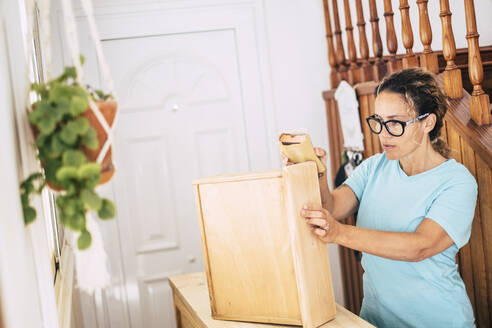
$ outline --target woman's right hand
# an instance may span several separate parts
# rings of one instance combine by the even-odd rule
[[[320,147],[315,147],[314,150],[316,155],[320,160],[323,164],[326,169],[327,166],[327,151]]]
[[[321,161],[325,167],[326,169],[327,161],[327,153],[323,148],[319,147],[315,147],[314,150],[316,155]],[[286,155],[281,151],[280,152],[280,156],[281,154],[282,161],[285,166],[293,165],[294,163],[290,161]]]

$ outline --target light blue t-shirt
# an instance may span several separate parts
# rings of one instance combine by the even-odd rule
[[[383,152],[366,159],[345,182],[354,192],[359,201],[359,208],[357,218],[357,226],[377,230],[403,232],[413,232],[425,217],[438,223],[453,240],[454,244],[443,252],[419,262],[411,262],[392,260],[364,253],[362,258],[364,297],[360,316],[380,328],[431,327],[435,328],[474,327],[474,314],[464,284],[457,270],[456,252],[469,241],[477,196],[477,185],[475,179],[464,166],[454,160],[450,159],[438,166],[416,175],[408,176],[401,168],[398,160],[389,160]]]

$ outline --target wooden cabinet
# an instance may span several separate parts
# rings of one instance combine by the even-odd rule
[[[213,177],[194,181],[195,194],[201,230],[202,244],[206,269],[212,317],[216,319],[297,325],[308,328],[317,327],[333,319],[336,313],[328,255],[326,245],[313,236],[300,214],[303,203],[321,204],[316,166],[314,162],[306,162],[279,170]]]
[[[205,272],[199,272],[197,273],[186,274],[169,277],[169,280],[173,295],[176,318],[177,328],[293,328],[293,326],[273,325],[232,321],[215,320],[211,317],[209,297],[206,285]],[[322,325],[318,328],[374,328],[374,326],[365,321],[346,309],[337,304],[336,306],[337,314],[336,318]]]

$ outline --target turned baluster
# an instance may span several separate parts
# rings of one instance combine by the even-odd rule
[[[461,73],[454,61],[456,54],[456,47],[451,22],[451,13],[449,5],[449,0],[440,0],[440,14],[442,26],[443,55],[446,62],[446,67],[443,73],[444,90],[450,98],[461,98],[463,95],[463,90]]]
[[[348,58],[350,63],[348,70],[348,80],[349,84],[353,85],[359,82],[360,76],[360,71],[358,66],[356,62],[357,58],[355,42],[354,43],[353,29],[350,10],[349,0],[344,0],[344,9],[345,19],[347,38]]]
[[[402,65],[401,61],[396,58],[396,54],[398,46],[397,41],[394,24],[393,17],[394,14],[392,8],[391,0],[384,0],[384,14],[386,25],[386,31],[387,47],[390,54],[387,64],[389,73],[395,72],[401,69]]]
[[[337,0],[332,0],[332,4],[334,21],[335,27],[334,32],[336,40],[336,60],[338,67],[338,78],[341,82],[341,80],[348,80],[346,63],[345,56],[342,39],[341,35],[341,31],[339,17]]]
[[[407,0],[400,0],[400,6],[399,8],[401,13],[402,29],[402,38],[404,46],[406,50],[406,53],[402,60],[402,64],[403,68],[415,67],[419,66],[418,57],[414,54],[412,49],[413,47],[413,34],[409,14],[409,6]]]
[[[478,41],[479,35],[477,32],[474,3],[473,0],[464,0],[465,8],[466,26],[467,32],[466,37],[468,45],[468,67],[470,80],[473,85],[473,91],[470,100],[470,104],[471,118],[479,125],[488,124],[492,123],[492,119],[490,111],[490,102],[489,95],[486,94],[482,88],[481,84],[483,80],[483,70]]]
[[[335,51],[333,41],[333,35],[332,31],[330,13],[329,9],[328,0],[323,0],[325,18],[326,36],[327,40],[328,58],[329,63],[330,67],[330,76],[331,88],[335,88],[338,86],[339,82],[337,75],[337,65],[335,55]]]
[[[359,49],[362,61],[362,64],[360,70],[360,81],[362,82],[371,81],[373,77],[373,70],[368,60],[369,56],[369,50],[367,38],[365,28],[365,23],[362,6],[361,0],[356,0],[357,18],[357,23],[359,34]]]
[[[377,9],[375,0],[369,0],[370,10],[370,19],[372,30],[372,37],[373,53],[375,58],[373,76],[375,80],[381,80],[386,73],[386,66],[382,58],[382,51],[383,51],[381,38],[380,36],[378,23],[379,19],[377,15]]]
[[[433,52],[431,48],[432,36],[432,31],[428,14],[427,6],[428,0],[417,0],[417,4],[419,9],[419,29],[421,41],[423,45],[424,49],[420,57],[420,66],[425,68],[430,71],[434,73],[439,73],[437,54]]]

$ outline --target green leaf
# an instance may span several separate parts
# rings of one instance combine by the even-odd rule
[[[44,147],[45,142],[48,140],[48,136],[44,135],[39,135],[36,139],[36,147],[40,148]]]
[[[66,97],[64,97],[56,100],[56,104],[55,102],[54,105],[60,112],[63,115],[70,113],[70,98]]]
[[[82,143],[89,149],[94,150],[98,148],[99,146],[99,142],[98,140],[96,131],[91,127],[90,126],[87,132],[83,137],[82,139]]]
[[[26,225],[32,223],[35,219],[36,217],[36,213],[35,209],[29,206],[25,207],[23,207],[23,210],[24,222]]]
[[[80,179],[84,179],[93,178],[97,177],[98,180],[100,177],[101,170],[101,166],[99,163],[95,162],[90,162],[84,164],[80,166],[78,170],[78,174]]]
[[[90,247],[92,240],[91,234],[86,230],[84,231],[82,231],[78,239],[77,245],[80,250],[84,250]]]
[[[80,195],[81,199],[88,208],[95,211],[99,211],[102,205],[103,200],[99,197],[97,193],[92,190],[87,189],[83,189]]]
[[[80,135],[85,135],[88,131],[90,127],[90,125],[88,119],[84,117],[80,117],[75,120],[76,121],[71,122],[75,131]]]
[[[74,216],[69,219],[69,226],[72,230],[77,231],[81,231],[85,230],[86,226],[86,221],[85,217],[84,212],[76,212]]]
[[[52,155],[54,155],[50,157],[60,157],[63,152],[67,150],[67,146],[62,142],[60,134],[59,133],[52,136],[54,137],[51,138],[51,142],[50,144]]]
[[[71,128],[69,124],[66,124],[62,129],[60,133],[60,137],[62,141],[69,145],[73,145],[76,143],[78,136],[76,132]]]
[[[57,170],[56,175],[56,179],[61,182],[72,179],[76,179],[78,176],[76,167],[68,166],[64,166]]]
[[[58,184],[58,180],[56,175],[59,169],[62,165],[61,160],[58,158],[48,158],[44,163],[46,180],[56,184],[57,182]]]
[[[53,118],[47,117],[42,119],[38,122],[37,126],[42,134],[44,135],[48,135],[52,133],[55,130],[56,126],[56,122],[52,119]]]
[[[85,64],[85,57],[81,54],[80,53],[79,58],[81,66]]]
[[[98,212],[99,217],[104,220],[105,219],[109,219],[114,217],[116,212],[114,203],[111,201],[107,199],[103,199],[102,201],[102,205]]]
[[[78,116],[87,110],[89,102],[88,97],[80,96],[76,95],[78,96],[73,96],[70,103],[70,113],[73,117],[77,117]]]
[[[87,158],[85,154],[82,151],[78,150],[68,150],[63,153],[62,158],[62,162],[64,166],[69,166],[78,167],[83,164],[87,163]]]

